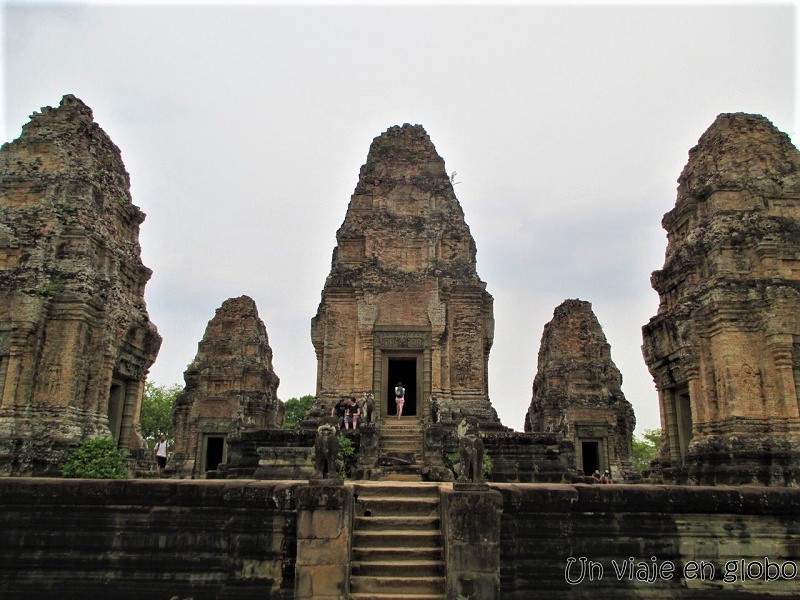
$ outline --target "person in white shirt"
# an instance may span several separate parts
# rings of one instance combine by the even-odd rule
[[[157,465],[157,473],[160,478],[162,468],[166,466],[167,459],[168,445],[165,434],[161,433],[154,449],[154,455]]]

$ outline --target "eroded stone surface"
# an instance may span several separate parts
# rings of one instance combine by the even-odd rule
[[[261,429],[282,427],[284,419],[284,406],[277,396],[278,378],[272,367],[272,353],[264,323],[259,317],[255,302],[248,295],[226,300],[209,322],[195,358],[184,374],[186,385],[173,410],[173,417],[176,427],[173,467],[178,475],[201,477],[208,469],[216,469],[215,456],[224,463],[223,449],[228,437],[242,429]]]
[[[577,468],[587,475],[591,475],[595,469],[610,470],[613,478],[623,480],[636,479],[636,472],[631,461],[631,443],[635,420],[633,409],[621,390],[622,376],[611,357],[610,347],[589,302],[571,298],[555,308],[553,319],[545,325],[538,357],[538,370],[534,380],[532,400],[525,421],[525,430],[533,432],[559,432],[575,443]]]
[[[337,234],[337,244],[316,317],[312,321],[312,337],[318,360],[317,401],[309,415],[315,420],[327,413],[340,396],[374,394],[378,420],[395,414],[394,387],[401,379],[407,391],[404,416],[426,417],[431,394],[438,395],[442,419],[454,421],[471,415],[483,422],[499,422],[488,398],[487,365],[493,338],[493,300],[477,274],[475,265],[476,247],[442,160],[421,125],[393,126],[373,141],[343,222]]]
[[[145,216],[132,202],[128,177],[118,148],[94,121],[91,109],[74,96],[66,95],[57,108],[47,107],[32,115],[19,138],[0,148],[0,385],[0,474],[58,474],[67,452],[85,437],[114,435],[122,448],[138,449],[142,441],[137,429],[144,379],[162,342],[147,313],[143,293],[152,272],[142,264],[138,235]]]
[[[652,283],[661,298],[658,313],[643,329],[644,356],[659,392],[664,444],[657,460],[666,480],[699,483],[758,483],[796,486],[800,475],[800,409],[797,402],[800,373],[800,154],[787,137],[761,115],[721,114],[700,139],[680,177],[676,206],[661,221],[669,236],[664,267],[652,274]]]

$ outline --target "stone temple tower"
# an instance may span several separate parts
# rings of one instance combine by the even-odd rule
[[[177,399],[172,413],[176,431],[174,453],[169,469],[182,476],[201,477],[227,459],[228,438],[240,429],[265,429],[282,427],[284,420],[284,407],[277,395],[279,380],[273,369],[272,354],[264,322],[259,317],[255,301],[248,296],[226,299],[208,324],[196,356],[185,372],[186,387]]]
[[[443,413],[451,412],[497,423],[497,416],[488,399],[487,364],[493,337],[493,299],[476,273],[476,247],[442,160],[422,125],[393,126],[373,141],[343,222],[337,233],[337,244],[316,317],[312,321],[311,334],[317,357],[317,401],[309,415],[322,416],[342,396],[374,394],[378,419],[395,414],[394,385],[401,380],[407,389],[404,416],[420,419],[427,415],[430,395],[437,395]]]
[[[137,430],[145,377],[160,348],[161,339],[147,314],[143,290],[152,273],[140,258],[139,227],[145,216],[132,202],[128,177],[119,150],[93,119],[92,110],[74,96],[66,95],[57,108],[46,107],[25,125],[20,137],[0,148],[0,475],[57,475],[68,451],[87,437],[112,435],[121,448],[137,450],[143,442]]]
[[[538,357],[538,370],[533,383],[532,401],[526,416],[525,430],[533,432],[560,432],[575,444],[577,469],[585,475],[591,475],[596,470],[609,470],[613,478],[619,482],[638,478],[631,460],[631,445],[635,419],[633,409],[621,390],[622,376],[611,357],[610,346],[589,302],[576,299],[566,300],[555,309],[553,319],[545,325]]]
[[[664,444],[657,459],[665,480],[694,483],[797,485],[800,480],[800,201],[800,154],[787,137],[761,115],[721,114],[690,151],[689,160],[680,177],[676,205],[661,221],[669,236],[664,267],[652,274],[652,283],[661,298],[657,315],[643,328],[645,360],[658,388]]]

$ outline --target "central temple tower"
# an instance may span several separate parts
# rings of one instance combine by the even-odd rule
[[[422,419],[428,415],[430,395],[437,395],[441,412],[475,417],[483,422],[499,421],[488,399],[487,365],[494,332],[493,299],[476,273],[476,247],[442,160],[422,125],[393,126],[373,141],[343,222],[337,233],[337,244],[316,317],[312,319],[311,334],[317,357],[317,400],[310,416],[325,415],[340,397],[374,393],[377,417],[381,419],[396,413],[393,389],[399,380],[407,390],[403,417]]]

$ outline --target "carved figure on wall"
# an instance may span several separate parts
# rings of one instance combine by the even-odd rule
[[[324,423],[318,427],[315,442],[314,462],[315,474],[315,478],[322,479],[333,479],[338,477],[338,473],[339,463],[338,459],[339,449],[339,442],[336,427],[329,423]]]
[[[459,453],[461,464],[461,471],[457,481],[461,482],[480,483],[484,482],[482,474],[484,443],[480,436],[479,425],[477,419],[470,417],[465,417],[461,421],[458,427]]]

